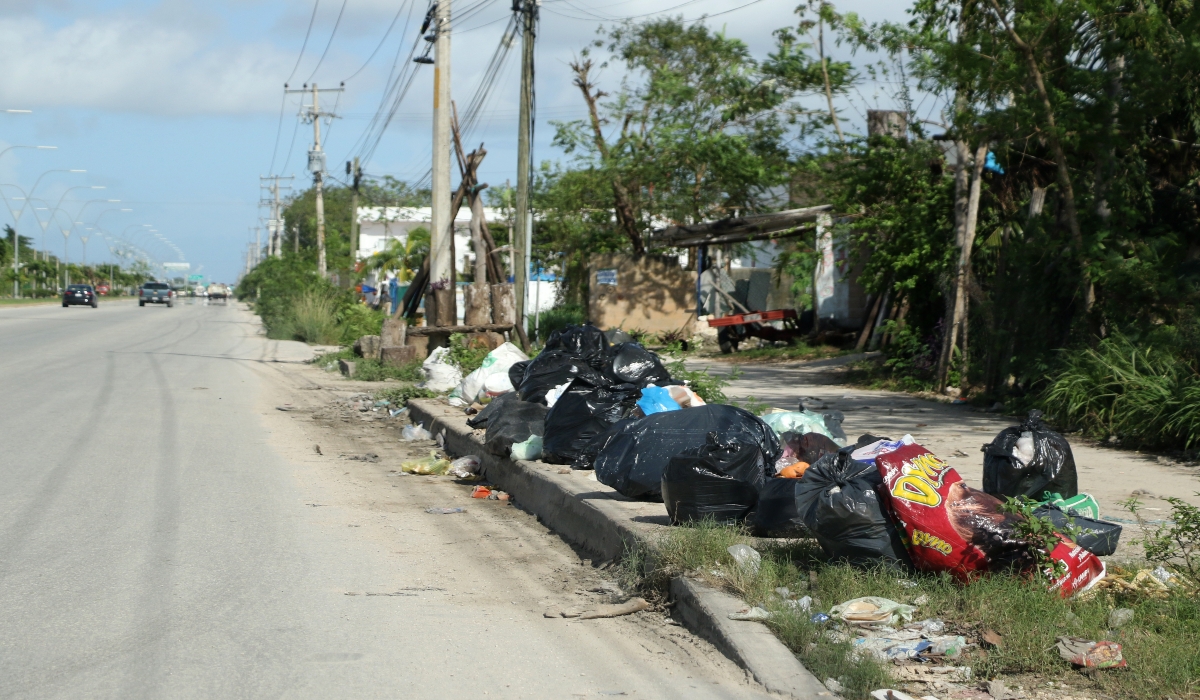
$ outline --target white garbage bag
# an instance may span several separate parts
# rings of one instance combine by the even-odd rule
[[[481,398],[486,394],[498,395],[504,391],[493,393],[492,389],[487,386],[489,379],[502,375],[504,380],[496,379],[493,385],[500,389],[501,381],[512,390],[511,383],[507,378],[508,371],[513,364],[530,359],[517,347],[510,342],[506,342],[488,354],[479,368],[461,380],[449,397],[460,399],[469,404]]]
[[[437,392],[445,392],[455,388],[462,380],[461,370],[449,361],[449,347],[440,347],[435,349],[423,363],[423,370],[425,377],[424,388]]]

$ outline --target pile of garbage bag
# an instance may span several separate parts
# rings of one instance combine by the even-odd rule
[[[662,501],[672,524],[695,522],[746,523],[759,536],[805,536],[814,538],[829,559],[866,567],[888,564],[902,570],[946,572],[966,582],[985,572],[1033,572],[1044,562],[1022,536],[1025,514],[1003,505],[1006,498],[1026,498],[1038,502],[1033,515],[1049,520],[1061,534],[1048,556],[1056,565],[1047,572],[1057,590],[1067,596],[1090,588],[1106,574],[1099,557],[1115,552],[1122,526],[1101,520],[1095,499],[1079,493],[1075,463],[1068,440],[1048,427],[1037,410],[984,446],[984,488],[970,487],[954,468],[907,435],[897,439],[867,434],[850,445],[839,412],[773,411],[759,417],[737,406],[708,404],[683,383],[674,381],[657,356],[637,343],[585,324],[554,331],[540,355],[530,359],[509,343],[493,351],[480,369],[456,381],[456,399],[487,402],[467,423],[485,432],[485,449],[492,454],[569,465],[574,469],[594,469],[595,479],[629,498]],[[435,353],[426,364],[429,384],[453,380]],[[439,470],[447,465],[421,463],[412,469]]]

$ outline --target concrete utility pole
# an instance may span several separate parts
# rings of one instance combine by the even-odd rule
[[[271,214],[267,223],[268,243],[268,255],[275,257],[282,257],[283,233],[284,235],[280,196],[280,180],[292,180],[293,176],[283,177],[277,175],[268,177],[260,176],[260,187],[267,187],[270,197],[261,203],[270,207]],[[290,185],[283,186],[290,190]],[[264,186],[263,182],[270,182]]]
[[[435,42],[434,92],[433,101],[432,207],[431,216],[431,256],[430,277],[431,283],[450,284],[453,278],[452,240],[453,236],[453,222],[451,218],[451,118],[452,112],[450,82],[451,56],[450,47],[450,0],[437,0],[434,29],[436,37]],[[452,289],[450,299],[454,299]],[[445,313],[439,310],[438,315]]]
[[[533,64],[537,11],[537,0],[520,0],[522,35],[522,64],[519,111],[517,190],[515,208],[515,226],[510,243],[515,251],[513,268],[517,323],[526,326],[527,310],[526,305],[532,226],[529,208],[530,196],[530,175],[534,68]]]
[[[337,118],[333,112],[321,112],[319,105],[319,93],[324,92],[342,92],[344,87],[320,90],[315,82],[309,89],[307,85],[304,90],[289,90],[285,88],[285,93],[311,93],[312,102],[302,114],[304,119],[312,122],[314,130],[314,144],[308,155],[308,166],[314,180],[318,246],[318,273],[324,278],[327,274],[327,266],[325,240],[325,224],[323,194],[323,174],[325,170],[325,154],[322,149],[320,139],[320,121],[322,117]]]
[[[352,162],[346,163],[347,174],[352,177],[351,235],[350,247],[351,249],[352,263],[357,266],[357,254],[359,247],[359,225],[357,212],[359,203],[359,194],[362,172],[357,155]]]

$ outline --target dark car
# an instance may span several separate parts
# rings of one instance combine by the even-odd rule
[[[72,305],[89,305],[94,308],[98,308],[98,296],[92,286],[79,284],[69,285],[64,292],[62,300],[62,306],[65,307]]]

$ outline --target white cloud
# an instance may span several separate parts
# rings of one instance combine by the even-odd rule
[[[208,35],[215,27],[203,27],[204,35],[193,27],[152,23],[145,19],[117,16],[78,19],[62,27],[51,27],[35,17],[0,17],[0,71],[5,77],[0,83],[0,107],[88,107],[114,111],[175,115],[203,113],[234,114],[277,110],[280,84],[295,58],[267,43],[221,44]]]

